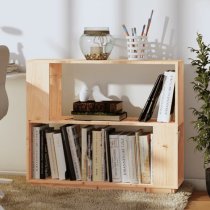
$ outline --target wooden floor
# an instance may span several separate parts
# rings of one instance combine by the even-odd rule
[[[187,207],[185,208],[188,210],[210,210],[210,198],[206,192],[193,192],[193,193],[190,199]]]

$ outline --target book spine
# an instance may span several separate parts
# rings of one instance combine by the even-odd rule
[[[36,179],[40,179],[40,128],[38,127],[33,127],[33,133],[32,138],[33,144],[32,142],[33,148],[33,152],[32,157],[33,159],[32,164],[32,168],[33,178]]]
[[[104,137],[105,150],[105,154],[106,158],[105,159],[106,171],[107,181],[112,182],[112,173],[111,158],[110,143],[109,135],[116,130],[114,129],[116,128],[112,128],[110,127],[109,129],[105,130]]]
[[[64,150],[65,160],[67,169],[66,178],[70,178],[70,180],[76,180],[76,177],[73,163],[72,156],[70,149],[69,140],[66,128],[66,126],[62,126],[60,127],[62,138]]]
[[[55,154],[55,150],[53,137],[53,133],[46,133],[46,137],[48,150],[50,165],[51,171],[51,175],[53,179],[57,179],[58,177],[58,171],[56,158]]]
[[[102,145],[101,130],[94,130],[92,131],[93,143],[93,181],[103,181],[102,170]]]
[[[92,181],[92,149],[93,151],[92,146],[92,131],[88,131],[87,134],[87,181]]]
[[[40,179],[44,179],[46,178],[45,175],[45,141],[44,137],[45,133],[44,130],[40,130]]]
[[[82,144],[81,149],[81,166],[82,180],[85,181],[87,180],[87,154],[88,146],[87,148],[88,142],[88,132],[93,129],[93,126],[86,126],[88,127],[83,127],[81,131],[81,146]]]
[[[53,135],[55,150],[56,157],[58,169],[59,180],[65,180],[66,168],[66,166],[64,154],[63,146],[61,133],[54,133]]]
[[[128,160],[129,174],[129,178],[131,183],[138,183],[137,172],[136,166],[137,168],[137,166],[135,154],[135,135],[129,135],[127,141],[128,139]]]
[[[168,71],[164,73],[165,77],[163,85],[163,88],[161,94],[159,107],[157,121],[160,122],[170,122],[171,109],[172,105],[173,94],[175,85],[175,72],[173,71]]]
[[[135,132],[135,155],[136,169],[137,177],[139,184],[142,183],[141,172],[141,168],[140,153],[140,145],[139,136],[142,134],[143,130],[141,129]]]
[[[122,181],[121,176],[121,171],[120,156],[119,139],[119,135],[117,134],[112,134],[110,135],[109,136],[110,144],[111,160],[112,177],[112,181],[115,182],[120,182]]]
[[[130,182],[129,175],[128,157],[128,152],[127,139],[127,135],[119,135],[119,140],[120,156],[121,170],[121,174],[122,182],[127,183],[125,182]]]
[[[77,129],[74,128],[78,126],[79,125],[71,125],[73,126],[68,126],[67,129],[68,136],[69,140],[70,148],[72,156],[73,163],[75,171],[76,179],[76,180],[80,180],[82,179],[81,177],[80,160],[80,154],[79,150],[80,150],[79,146],[79,142]]]
[[[150,143],[151,139],[150,138],[150,134],[139,135],[140,154],[141,168],[141,173],[142,183],[145,184],[150,184],[151,182],[151,167],[150,163],[151,157],[150,158],[151,154]]]

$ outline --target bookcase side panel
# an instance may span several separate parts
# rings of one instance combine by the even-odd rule
[[[179,140],[178,145],[178,181],[180,187],[181,184],[184,180],[184,123],[182,123],[179,127],[179,131],[178,136]]]
[[[183,61],[179,61],[178,66],[178,123],[179,125],[183,123],[184,121],[184,66]]]
[[[60,63],[52,63],[54,64],[50,64],[49,68],[50,74],[50,86],[49,105],[49,116],[50,120],[56,120],[63,119],[62,116],[62,77],[62,64]]]
[[[154,126],[153,130],[152,151],[151,155],[152,159],[152,178],[154,186],[158,187],[177,189],[178,187],[178,130],[176,125],[172,125],[163,123],[162,125]]]
[[[30,61],[28,62],[27,63],[27,67],[26,82],[27,82],[26,86],[27,90],[27,119],[30,120],[49,120],[49,64],[45,62],[40,62]]]

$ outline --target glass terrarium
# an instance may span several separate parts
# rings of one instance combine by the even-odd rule
[[[84,33],[80,38],[80,47],[82,52],[87,60],[107,60],[112,50],[113,46],[113,39],[111,35],[110,36],[109,28],[105,27],[104,28],[100,27],[99,28],[93,27],[87,27],[85,28],[84,29]]]

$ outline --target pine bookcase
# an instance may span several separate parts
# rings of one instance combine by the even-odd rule
[[[116,189],[131,190],[149,192],[176,192],[176,191],[182,183],[184,179],[184,97],[183,92],[184,88],[183,83],[184,82],[183,61],[179,60],[162,60],[140,61],[118,60],[94,61],[66,59],[55,59],[49,60],[44,59],[40,60],[31,60],[27,61],[27,72],[26,76],[27,88],[27,181],[34,184],[51,185],[59,185],[68,186],[74,188],[103,189]],[[153,151],[151,155],[152,165],[152,184],[138,184],[122,183],[100,182],[90,182],[65,180],[63,181],[51,179],[33,179],[32,174],[32,126],[39,123],[54,124],[65,124],[69,123],[73,124],[90,125],[136,126],[137,127],[147,127],[149,126],[153,128]],[[168,123],[160,123],[153,119],[147,122],[139,122],[137,117],[129,117],[121,121],[83,121],[73,120],[71,116],[62,116],[62,64],[74,65],[81,64],[87,65],[91,64],[104,65],[114,64],[133,65],[173,65],[176,73],[175,94],[175,111],[174,120]]]

